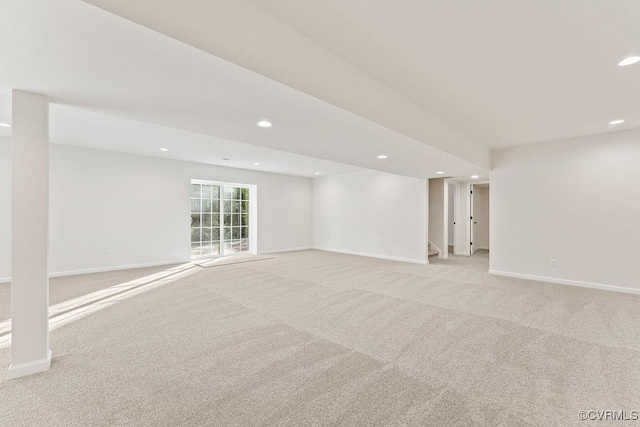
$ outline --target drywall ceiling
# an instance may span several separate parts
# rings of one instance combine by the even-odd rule
[[[398,0],[393,2],[356,0],[251,0],[257,5],[323,46],[419,104],[435,112],[458,128],[495,148],[620,130],[640,126],[640,103],[634,94],[640,94],[640,65],[621,69],[616,63],[630,55],[640,55],[640,3],[636,0],[488,0],[428,1]],[[625,118],[625,125],[613,127],[608,123],[617,118]]]
[[[56,106],[68,107],[64,125],[56,123],[56,115],[52,113],[52,128],[66,129],[55,142],[135,152],[148,150],[142,132],[155,132],[151,128],[132,124],[132,120],[212,137],[208,147],[202,138],[187,155],[203,159],[217,157],[224,139],[230,144],[228,151],[241,147],[230,143],[240,143],[362,168],[368,168],[421,178],[433,176],[438,169],[455,174],[467,174],[486,171],[488,167],[488,149],[478,149],[479,156],[469,152],[462,158],[447,151],[440,141],[440,147],[423,143],[401,133],[191,46],[78,0],[0,0],[0,47],[3,55],[0,70],[0,89],[18,89],[47,94]],[[101,136],[96,126],[93,136],[84,121],[94,121],[141,136],[137,139],[121,133],[105,131]],[[272,153],[273,172],[290,172],[292,158]],[[271,129],[259,129],[254,123],[264,117],[275,123]],[[89,112],[114,116],[110,118],[87,116]],[[375,158],[384,153],[390,157],[383,162]],[[171,150],[169,156],[179,156],[176,150]],[[130,121],[117,123],[116,118]]]
[[[186,4],[169,0],[87,0],[92,3],[277,80],[432,145],[436,126],[429,114],[456,128],[468,137],[495,148],[616,131],[640,126],[640,106],[636,94],[640,93],[640,65],[619,68],[616,63],[630,55],[640,55],[640,2],[633,0],[483,0],[436,1],[306,0],[245,0],[227,1],[193,0]],[[470,142],[440,129],[443,143],[458,155],[457,149],[475,150]],[[613,129],[608,122],[621,117],[627,122]],[[427,117],[428,129],[419,127],[419,117]],[[390,109],[375,108],[382,98]],[[379,87],[367,77],[385,86]]]
[[[192,0],[187,3],[170,0],[93,0],[87,1],[113,13],[257,73],[366,119],[427,145],[485,168],[490,167],[490,154],[487,148],[455,129],[404,96],[391,89],[262,10],[245,0]],[[423,165],[423,169],[429,169],[429,163]],[[340,145],[348,145],[347,140]]]
[[[320,176],[350,172],[360,170],[356,167],[329,161],[261,147],[134,120],[70,106],[52,103],[50,107],[50,138],[52,143],[171,159],[306,177]],[[11,123],[11,94],[0,92],[0,123]],[[11,129],[0,127],[0,137],[11,137]],[[163,147],[169,151],[159,150]]]
[[[62,105],[52,104],[50,112],[51,120],[51,142],[97,149],[122,152],[223,166],[300,176],[314,177],[317,171],[321,176],[356,171],[356,167],[305,156],[270,149],[209,136],[127,119]],[[164,147],[169,151],[160,151]]]

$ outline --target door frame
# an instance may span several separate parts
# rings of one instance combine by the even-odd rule
[[[454,248],[453,255],[459,255],[465,253],[460,250],[460,233],[459,229],[460,219],[460,199],[461,183],[450,179],[445,179],[445,188],[444,205],[445,213],[444,217],[445,225],[444,229],[445,231],[445,240],[446,252],[445,257],[448,257],[449,227],[449,184],[454,187],[453,198],[454,196],[454,210],[453,214],[454,218],[453,235],[453,244]]]
[[[474,236],[475,232],[474,221],[474,183],[469,183],[469,251],[470,255],[473,255],[475,251],[473,244]]]
[[[474,254],[476,248],[473,244],[474,234],[474,222],[473,218],[474,214],[473,205],[474,199],[474,195],[473,191],[474,185],[481,184],[490,184],[489,180],[484,180],[480,181],[476,181],[467,183],[468,201],[468,214],[467,218],[469,218],[469,233],[468,237],[467,246],[469,250],[469,254],[472,255]]]

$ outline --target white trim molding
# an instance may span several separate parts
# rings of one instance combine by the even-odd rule
[[[445,179],[445,196],[447,200],[445,206],[445,228],[446,238],[445,240],[447,248],[447,257],[448,259],[449,241],[453,237],[453,254],[458,256],[461,252],[459,248],[460,244],[460,201],[461,183],[450,179]],[[453,223],[454,221],[453,231],[453,235],[454,236],[449,236],[449,219],[450,215],[449,208],[449,186],[454,185],[454,193],[453,198],[454,202]]]
[[[311,249],[317,250],[358,256],[388,260],[392,261],[396,261],[416,264],[420,264],[425,265],[429,263],[425,260],[422,260],[406,258],[375,254],[359,252],[344,250],[330,249],[328,248],[314,247]]]
[[[47,358],[38,360],[31,362],[15,365],[11,364],[8,370],[6,378],[10,380],[19,378],[49,370],[51,363],[52,357],[52,353],[49,348]]]
[[[91,269],[72,270],[49,273],[50,278],[97,273],[104,272],[125,270],[132,269],[150,267],[163,266],[168,265],[183,264],[192,262],[192,259],[181,259],[183,260],[167,261],[149,263],[122,265],[105,267],[89,268]],[[11,277],[7,277],[5,278],[0,278],[0,284],[5,283],[11,283]]]
[[[292,252],[308,250],[314,249],[310,246],[306,246],[308,247],[299,247],[291,248],[279,249],[263,251],[259,251],[258,254],[270,254],[281,253]]]
[[[49,274],[49,278],[78,275],[104,272],[124,270],[140,268],[180,264],[189,263],[193,260],[189,259],[185,259],[172,261],[167,261],[148,263],[124,265],[105,267],[101,267],[88,269],[64,271],[52,273]]]
[[[149,263],[133,264],[94,268],[75,270],[70,270],[50,273],[48,277],[52,278],[97,273],[151,267],[158,267],[168,265],[185,264],[194,261],[190,258],[180,260],[156,262]],[[309,246],[307,247],[301,247],[264,251],[260,251],[259,254],[263,254],[309,250],[313,248]],[[11,282],[11,277],[6,277],[4,278],[0,278],[0,284],[9,283]]]
[[[510,277],[529,280],[540,282],[573,286],[608,291],[619,292],[640,295],[640,289],[595,283],[564,279],[517,273],[507,272],[495,270],[489,270],[489,274],[500,276]]]

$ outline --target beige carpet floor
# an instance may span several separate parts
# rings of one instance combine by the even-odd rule
[[[204,268],[210,268],[228,265],[260,261],[272,259],[275,257],[268,255],[233,255],[235,256],[221,257],[210,259],[199,260],[194,262],[197,266]]]
[[[125,282],[126,282],[165,270],[171,266],[158,266],[108,272],[77,275],[73,276],[50,278],[50,304],[53,305],[66,301]],[[0,322],[11,317],[10,291],[11,283],[2,283],[0,286]]]
[[[486,253],[434,261],[432,265],[422,266],[314,251],[277,254],[270,260],[194,270],[192,274],[121,301],[51,332],[54,363],[48,372],[21,379],[0,382],[0,424],[13,426],[106,425],[231,425],[238,426],[267,425],[411,425],[458,426],[589,425],[578,418],[579,410],[640,410],[640,298],[636,296],[490,276]],[[0,350],[0,367],[9,366],[9,350]]]

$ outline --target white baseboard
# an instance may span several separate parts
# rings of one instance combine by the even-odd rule
[[[475,249],[477,250],[489,250],[489,247],[487,246],[480,246]]]
[[[291,252],[308,250],[312,249],[311,245],[306,247],[299,247],[283,249],[271,250],[263,251],[259,251],[258,254],[271,254],[280,253]]]
[[[327,248],[317,247],[313,247],[312,249],[330,252],[359,256],[381,259],[410,263],[417,264],[421,264],[426,265],[428,261],[424,260],[418,260],[414,259],[391,256],[375,254],[344,250],[340,250]]]
[[[640,295],[640,289],[623,287],[618,286],[595,283],[548,277],[533,275],[500,271],[494,270],[489,270],[489,273],[495,275],[509,277],[524,279],[541,282],[574,286],[609,291],[636,294]]]
[[[50,273],[48,277],[59,277],[104,272],[132,269],[150,267],[179,264],[187,263],[191,262],[191,258],[187,260],[180,260],[156,262],[150,263],[134,264],[114,266],[93,268],[89,269],[73,270]]]
[[[47,358],[38,360],[31,362],[15,365],[11,364],[8,371],[6,376],[7,380],[10,380],[30,375],[48,370],[50,368],[52,357],[52,353],[49,348]]]
[[[191,258],[187,260],[183,260],[167,261],[148,263],[123,265],[76,270],[61,271],[49,273],[50,278],[96,273],[114,271],[133,269],[140,268],[161,266],[187,263],[191,262]],[[0,283],[7,283],[11,282],[11,276],[6,278],[0,278]]]

